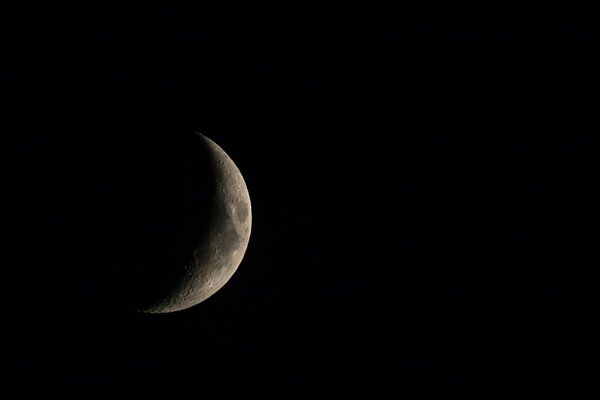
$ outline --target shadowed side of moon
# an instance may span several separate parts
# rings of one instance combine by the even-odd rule
[[[203,135],[196,135],[185,148],[175,155],[152,150],[130,167],[124,180],[118,210],[119,228],[115,235],[113,264],[121,281],[119,298],[131,308],[148,313],[167,313],[192,307],[210,297],[228,281],[237,269],[246,251],[251,231],[251,206],[248,190],[240,172],[234,163],[220,147]]]

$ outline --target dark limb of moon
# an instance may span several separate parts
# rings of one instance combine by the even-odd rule
[[[160,172],[161,161],[154,159],[137,168],[145,169],[141,177],[129,181],[128,205],[123,209],[123,235],[118,242],[123,249],[118,258],[122,265],[126,282],[122,289],[127,302],[138,311],[149,313],[166,313],[186,309],[203,301],[219,290],[232,276],[241,262],[248,244],[251,230],[251,205],[248,191],[240,171],[226,153],[212,141],[203,135],[198,135],[182,157],[184,160],[169,160],[168,170],[184,174],[188,178],[172,179]],[[200,161],[186,162],[185,157]],[[147,169],[156,171],[148,174]]]

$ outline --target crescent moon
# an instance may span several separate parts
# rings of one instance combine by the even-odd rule
[[[206,213],[205,226],[199,227],[199,243],[185,266],[173,266],[172,271],[177,278],[166,295],[149,305],[139,307],[137,311],[150,314],[175,312],[189,308],[202,302],[214,294],[226,284],[238,268],[245,254],[250,237],[252,218],[250,196],[245,182],[238,168],[222,148],[205,136],[198,133],[208,162],[209,178],[211,182],[206,210],[199,210]]]

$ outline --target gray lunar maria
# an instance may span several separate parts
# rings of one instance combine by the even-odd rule
[[[249,242],[252,218],[250,197],[244,180],[238,168],[226,153],[215,143],[204,135],[198,134],[207,150],[212,178],[214,184],[210,202],[210,216],[204,229],[206,233],[191,256],[188,264],[184,266],[184,272],[178,284],[161,300],[148,307],[138,310],[147,313],[167,313],[187,309],[207,299],[220,289],[232,276],[242,261]]]

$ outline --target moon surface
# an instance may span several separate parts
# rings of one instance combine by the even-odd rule
[[[214,141],[199,133],[197,137],[201,143],[198,156],[203,159],[203,163],[197,167],[205,169],[202,173],[208,183],[203,188],[202,198],[197,202],[198,208],[197,213],[200,217],[195,219],[191,215],[189,219],[197,225],[188,229],[196,242],[193,253],[173,258],[173,264],[186,258],[187,262],[182,262],[177,265],[171,265],[162,258],[159,267],[147,272],[154,275],[151,280],[159,285],[152,288],[143,286],[141,292],[151,293],[135,308],[142,313],[168,313],[186,309],[207,299],[224,286],[238,268],[245,254],[250,236],[252,219],[250,197],[244,180],[238,168],[226,153]],[[177,206],[170,203],[173,214],[177,214]],[[140,276],[138,287],[146,281],[144,276]],[[152,247],[158,247],[161,243],[152,243]],[[136,272],[145,275],[143,268]],[[151,254],[154,248],[147,249]],[[167,215],[170,210],[163,210]]]

